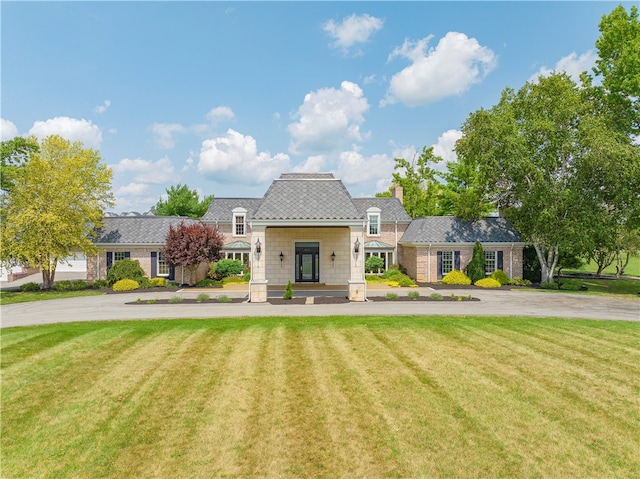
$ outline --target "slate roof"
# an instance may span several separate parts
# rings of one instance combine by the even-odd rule
[[[522,242],[521,236],[509,221],[504,218],[494,217],[480,219],[476,221],[467,221],[451,216],[431,216],[414,219],[404,233],[399,243],[422,243],[426,244],[433,243],[437,244],[448,243],[474,243],[478,240],[482,243],[513,243]]]
[[[206,222],[230,223],[233,221],[232,214],[232,210],[237,207],[241,207],[247,209],[247,219],[251,218],[256,209],[257,209],[263,200],[263,198],[216,198],[214,197],[206,213],[201,219]]]
[[[164,245],[167,234],[171,225],[175,227],[183,222],[188,225],[200,222],[192,218],[180,217],[152,216],[123,217],[119,216],[117,217],[107,217],[103,218],[105,226],[97,231],[98,235],[93,239],[93,243],[98,244],[153,244]]]
[[[367,209],[374,207],[380,208],[381,212],[381,222],[393,222],[398,221],[407,223],[411,222],[411,217],[406,212],[402,204],[398,198],[384,197],[380,198],[374,197],[372,198],[353,198],[353,201],[363,217],[367,218]]]
[[[356,207],[350,195],[341,181],[337,179],[330,173],[297,174],[293,173],[287,173],[274,180],[266,193],[262,202],[253,215],[253,219],[260,220],[359,220],[363,219],[363,215]]]

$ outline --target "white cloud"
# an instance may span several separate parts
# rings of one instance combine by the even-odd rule
[[[343,18],[342,22],[336,22],[332,20],[327,21],[323,26],[324,31],[328,33],[332,40],[331,46],[335,48],[340,48],[346,51],[358,43],[366,43],[375,32],[382,29],[385,20],[365,14],[361,15],[351,14],[353,15]]]
[[[402,46],[394,50],[389,58],[402,57],[409,59],[412,64],[392,76],[386,97],[379,104],[383,106],[399,102],[409,106],[417,106],[437,101],[448,96],[459,95],[468,90],[472,85],[481,81],[497,65],[496,57],[491,49],[481,46],[475,38],[468,38],[464,33],[448,32],[439,42],[435,48],[425,51],[433,35],[414,42],[406,40]]]
[[[248,185],[256,185],[270,180],[289,168],[290,159],[287,154],[281,153],[271,156],[269,152],[258,152],[256,141],[253,137],[244,135],[230,128],[224,136],[205,140],[202,144],[197,168],[198,172],[219,182],[230,182]]]
[[[144,183],[139,183],[133,182],[126,185],[118,188],[115,192],[115,196],[141,196],[147,194],[149,189],[149,185]]]
[[[88,120],[65,117],[57,117],[44,121],[36,121],[28,133],[41,139],[51,135],[58,135],[72,142],[79,141],[83,143],[85,147],[99,149],[102,139],[102,133],[99,127]]]
[[[591,71],[591,68],[595,66],[598,56],[594,50],[590,50],[580,55],[574,52],[560,59],[552,69],[545,66],[541,67],[538,71],[529,78],[529,82],[536,82],[539,76],[547,76],[554,72],[565,72],[576,82],[578,82],[580,74],[585,71]]]
[[[172,149],[175,145],[174,134],[184,132],[185,128],[181,125],[177,123],[153,123],[149,128],[155,137],[154,140],[157,146],[162,149]]]
[[[304,162],[292,168],[292,171],[301,173],[320,172],[325,171],[327,163],[327,159],[323,155],[309,156]]]
[[[327,88],[306,94],[303,103],[299,108],[296,115],[297,121],[288,125],[289,132],[293,138],[289,148],[292,153],[299,154],[335,151],[348,145],[354,141],[359,142],[368,138],[369,133],[362,133],[359,128],[364,121],[363,113],[368,110],[369,106],[361,88],[355,83],[343,81],[339,90],[334,88]]]
[[[164,157],[156,162],[139,158],[135,159],[131,159],[125,158],[121,160],[116,164],[111,166],[114,173],[120,175],[126,175],[131,178],[136,182],[145,183],[162,184],[168,182],[176,183],[178,179],[173,165],[171,161],[168,157]]]
[[[101,114],[105,112],[110,106],[111,105],[111,101],[107,99],[108,100],[105,100],[103,104],[96,107],[95,107],[94,111],[99,114]]]
[[[456,141],[462,137],[462,131],[451,129],[446,131],[438,137],[437,143],[433,145],[434,149],[433,151],[436,156],[440,156],[444,161],[436,166],[437,170],[446,171],[446,163],[453,161],[457,161],[457,156],[454,150]]]
[[[235,118],[235,115],[231,108],[226,106],[220,106],[214,108],[208,112],[206,116],[208,120],[210,120],[213,124],[217,124],[221,122],[221,121],[233,119]]]
[[[378,154],[367,157],[365,157],[356,150],[342,152],[339,157],[339,162],[337,170],[335,173],[336,177],[341,178],[346,184],[350,184],[378,182],[385,178],[391,178],[393,171],[394,161],[385,154]]]
[[[10,140],[18,135],[18,130],[14,123],[8,120],[0,118],[0,141],[5,141]]]

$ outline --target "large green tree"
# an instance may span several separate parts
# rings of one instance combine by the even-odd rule
[[[24,137],[17,137],[0,143],[0,189],[8,193],[13,185],[13,180],[19,167],[23,165],[28,159],[31,154],[38,151],[38,143],[36,138],[32,137],[22,138]]]
[[[153,209],[154,213],[159,216],[179,216],[197,218],[201,218],[206,212],[213,198],[213,195],[206,196],[203,200],[199,200],[199,195],[195,189],[191,189],[186,185],[179,184],[166,189],[167,196],[166,200],[160,199]]]
[[[27,160],[15,172],[10,194],[3,208],[4,218],[1,227],[2,247],[0,258],[5,265],[10,266],[16,263],[27,263],[32,266],[41,268],[44,288],[49,289],[53,283],[58,262],[78,252],[89,254],[96,253],[91,238],[96,228],[102,224],[104,208],[114,205],[110,182],[112,173],[102,161],[98,151],[84,148],[80,142],[73,143],[59,136],[51,136],[42,140],[37,152],[32,152]]]

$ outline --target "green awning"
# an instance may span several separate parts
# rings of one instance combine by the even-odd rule
[[[223,246],[223,250],[249,250],[252,248],[251,247],[250,243],[243,241],[236,241]]]
[[[394,246],[386,243],[375,240],[371,241],[369,241],[364,244],[364,248],[367,249],[394,249]]]

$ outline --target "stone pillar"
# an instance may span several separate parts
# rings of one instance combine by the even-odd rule
[[[350,263],[350,274],[348,282],[348,295],[350,301],[361,302],[366,300],[366,282],[364,276],[364,225],[357,227],[350,227],[350,241],[349,246],[351,262]],[[359,244],[359,250],[356,254],[354,246],[357,240]]]
[[[267,301],[267,287],[268,281],[266,278],[266,240],[265,227],[252,226],[251,247],[251,279],[249,285],[250,301],[258,303]],[[261,250],[258,254],[256,244],[259,240]]]

